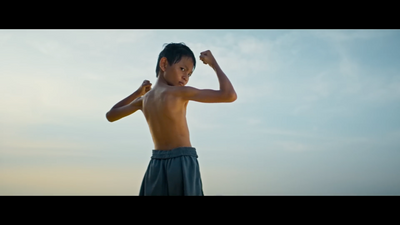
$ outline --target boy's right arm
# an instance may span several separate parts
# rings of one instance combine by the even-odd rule
[[[142,96],[150,90],[152,84],[147,80],[145,80],[139,88],[139,89],[124,99],[119,102],[111,108],[109,112],[106,113],[106,117],[109,122],[113,122],[129,115],[135,112],[139,109],[141,110],[142,108]]]

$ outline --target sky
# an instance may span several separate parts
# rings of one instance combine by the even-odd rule
[[[236,90],[237,100],[232,103],[208,103],[190,102],[187,107],[187,118],[192,145],[197,150],[204,195],[400,195],[400,30],[0,30],[0,195],[137,195],[154,147],[146,121],[141,111],[112,123],[107,121],[105,115],[112,106],[135,91],[146,78],[155,85],[156,79],[155,70],[158,56],[165,43],[183,42],[191,48],[197,58],[197,66],[187,85],[202,89],[219,89],[219,83],[214,71],[198,59],[201,51],[210,50]]]

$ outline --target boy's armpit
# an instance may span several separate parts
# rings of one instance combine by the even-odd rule
[[[223,92],[219,90],[203,89],[198,89],[191,87],[187,86],[185,87],[179,87],[180,91],[179,92],[182,98],[186,100],[191,100],[199,102],[208,103],[228,102],[232,102],[236,99],[235,98],[233,94],[227,92]]]

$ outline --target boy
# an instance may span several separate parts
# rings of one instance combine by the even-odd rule
[[[186,120],[186,108],[189,100],[208,103],[225,102],[232,102],[236,100],[236,93],[232,85],[209,50],[200,53],[200,60],[209,65],[216,73],[220,86],[219,90],[212,90],[208,89],[200,90],[186,85],[196,65],[196,61],[192,51],[184,43],[169,43],[159,55],[156,71],[157,82],[151,90],[152,84],[147,80],[132,94],[115,105],[106,115],[108,121],[113,122],[140,110],[142,111],[148,123],[154,144],[154,148],[151,159],[143,180],[139,195],[203,195],[202,185],[196,151],[192,146],[190,142],[189,132]]]

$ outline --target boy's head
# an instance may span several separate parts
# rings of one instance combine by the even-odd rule
[[[193,69],[194,71],[196,65],[196,61],[193,52],[183,43],[170,43],[169,45],[168,43],[160,53],[157,61],[156,70],[156,77],[160,76],[159,75],[160,69],[160,61],[164,56],[167,60],[167,63],[171,66],[176,63],[180,62],[183,56],[184,57],[191,58],[193,61]]]

